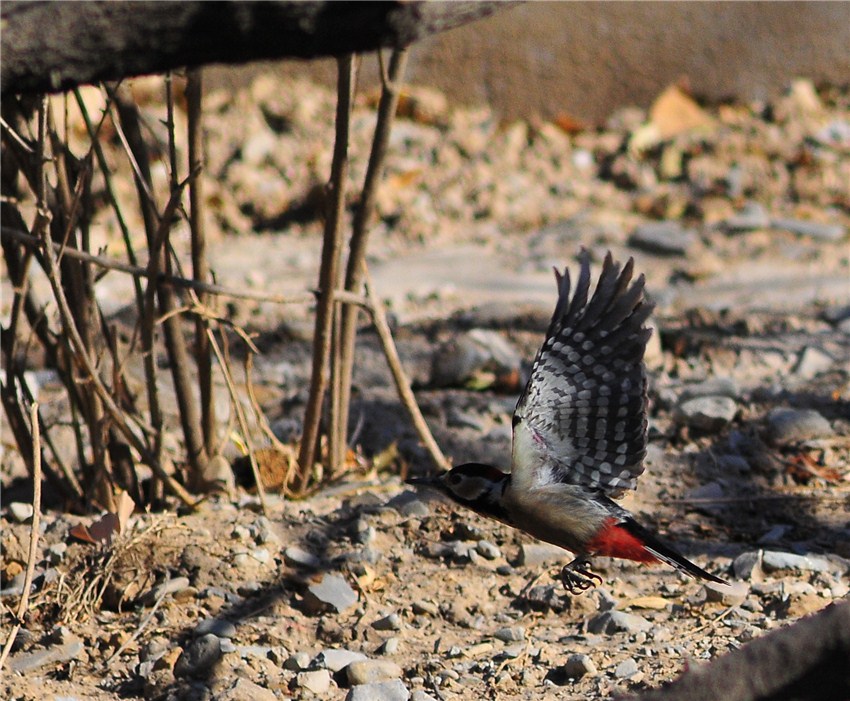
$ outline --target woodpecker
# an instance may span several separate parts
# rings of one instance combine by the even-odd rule
[[[643,472],[647,441],[647,381],[643,355],[652,330],[644,326],[654,306],[644,298],[644,275],[632,282],[634,264],[632,258],[622,267],[607,254],[592,297],[590,293],[590,265],[588,252],[580,252],[580,271],[572,297],[569,271],[555,271],[559,297],[544,341],[536,356],[527,385],[519,399],[513,415],[513,442],[510,474],[481,463],[465,463],[435,477],[410,479],[410,483],[435,488],[457,503],[572,552],[576,558],[561,570],[561,581],[571,594],[581,593],[603,580],[590,569],[590,556],[607,556],[647,563],[663,561],[690,576],[720,583],[725,581],[695,565],[640,524],[615,499],[634,487]]]

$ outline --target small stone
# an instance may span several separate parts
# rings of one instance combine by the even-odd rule
[[[829,306],[823,310],[821,317],[830,324],[834,326],[837,326],[843,322],[850,321],[850,305],[844,304],[842,305],[833,305]]]
[[[401,493],[388,501],[387,506],[395,510],[402,516],[409,518],[421,518],[430,515],[430,509],[428,505],[422,498],[418,492],[410,490]]]
[[[305,651],[301,651],[292,654],[283,662],[283,668],[292,671],[299,671],[305,669],[310,665],[311,659],[310,654]]]
[[[213,695],[212,701],[276,701],[277,698],[271,690],[264,688],[248,679],[240,677],[235,680],[229,688],[220,693]]]
[[[725,491],[723,486],[720,482],[714,481],[689,490],[686,494],[687,499],[694,501],[694,505],[696,509],[704,513],[712,513],[723,509],[723,504],[719,503],[725,496]]]
[[[59,542],[49,546],[46,550],[46,557],[51,564],[59,564],[65,557],[67,550],[67,544],[63,542]]]
[[[207,634],[192,641],[183,651],[174,667],[174,675],[179,678],[206,678],[211,674],[216,664],[223,654],[220,639],[215,635]]]
[[[400,644],[399,638],[395,637],[390,637],[383,642],[379,648],[379,653],[385,655],[394,655],[398,652]]]
[[[269,544],[272,545],[279,545],[280,539],[275,530],[270,520],[264,516],[259,516],[251,528],[252,534],[259,545]]]
[[[628,241],[631,247],[659,255],[672,256],[686,256],[698,241],[697,233],[690,229],[686,229],[679,223],[675,221],[662,221],[660,222],[648,222],[635,228]]]
[[[762,571],[761,567],[762,559],[762,550],[745,552],[736,557],[732,564],[734,575],[737,579],[746,580],[761,581],[762,577]]]
[[[323,694],[327,692],[330,687],[331,678],[328,669],[321,669],[317,670],[300,672],[296,677],[296,684],[300,687],[308,690],[315,694]]]
[[[340,613],[346,610],[357,603],[358,596],[355,590],[349,585],[345,579],[338,575],[326,574],[319,583],[310,585],[304,595],[304,601],[305,609],[312,614],[328,608]]]
[[[557,612],[564,610],[566,605],[556,589],[555,585],[538,585],[531,588],[526,595],[525,600],[530,608],[536,611],[545,611],[550,609]]]
[[[525,628],[518,626],[514,627],[504,627],[497,630],[494,634],[495,638],[504,642],[518,642],[525,639]]]
[[[437,701],[435,698],[426,692],[421,690],[414,690],[410,696],[410,701]]]
[[[480,540],[476,545],[476,552],[487,560],[495,560],[501,556],[501,551],[496,545],[486,540]]]
[[[519,563],[521,566],[534,567],[554,561],[563,559],[567,553],[562,548],[546,543],[523,543],[520,550]]]
[[[673,639],[673,633],[670,628],[663,626],[659,626],[656,625],[649,631],[649,635],[655,643],[665,642]]]
[[[583,654],[571,654],[561,668],[562,672],[567,678],[578,679],[586,675],[595,676],[598,672],[597,668],[589,655]]]
[[[725,396],[702,396],[685,401],[678,405],[674,412],[674,417],[678,422],[699,430],[713,432],[721,429],[730,423],[734,419],[738,409],[735,401]]]
[[[797,555],[793,553],[774,551],[764,551],[762,562],[765,571],[769,572],[772,571],[790,569],[802,571],[827,572],[831,569],[829,561],[822,557]]]
[[[640,673],[636,660],[633,658],[627,658],[618,664],[614,671],[614,676],[619,679],[631,679]]]
[[[603,612],[616,609],[618,605],[618,600],[605,588],[597,588],[594,593],[597,600],[597,608],[599,612]]]
[[[243,525],[236,525],[233,529],[231,533],[231,537],[235,540],[246,541],[251,538],[251,533],[248,527]]]
[[[782,540],[786,534],[791,530],[791,526],[786,524],[777,524],[772,527],[763,535],[758,539],[757,543],[761,545],[772,544],[776,543]]]
[[[190,585],[188,577],[174,577],[176,578],[166,580],[139,596],[138,603],[144,606],[152,605],[158,600],[168,595],[177,593],[187,589]]]
[[[820,610],[826,606],[828,602],[823,598],[817,594],[800,594],[791,597],[785,614],[788,619],[795,619],[813,613]]]
[[[154,661],[163,656],[167,651],[171,649],[169,642],[166,638],[154,638],[140,649],[139,654],[139,658],[142,662],[149,661]]]
[[[363,653],[344,649],[327,649],[319,653],[312,661],[312,666],[322,668],[326,668],[335,673],[358,661],[366,660],[367,656]]]
[[[412,611],[415,615],[425,615],[433,617],[439,617],[439,609],[436,603],[426,600],[414,601],[411,607]]]
[[[806,581],[792,581],[783,584],[783,594],[794,596],[794,595],[811,594],[818,594],[817,589],[810,583]]]
[[[796,374],[805,379],[812,379],[822,373],[827,372],[836,367],[836,361],[832,356],[817,348],[808,345],[802,352],[798,361],[793,370]]]
[[[838,224],[823,224],[815,222],[797,219],[785,218],[778,218],[771,220],[772,228],[788,231],[794,234],[827,241],[838,241],[845,237],[846,231],[842,225]]]
[[[32,518],[34,512],[32,504],[21,502],[11,502],[8,508],[9,514],[14,521],[18,523],[24,523]]]
[[[770,225],[770,217],[765,207],[760,202],[748,202],[744,206],[737,214],[726,219],[723,223],[723,228],[728,232],[733,233],[768,228]]]
[[[588,624],[588,631],[597,634],[603,633],[609,635],[620,632],[631,634],[648,630],[652,625],[649,621],[639,615],[618,611],[607,611],[591,619]]]
[[[505,646],[497,655],[497,658],[506,659],[518,659],[526,650],[526,644],[514,644]]]
[[[774,445],[783,446],[820,438],[832,437],[834,432],[829,422],[817,411],[810,409],[777,408],[770,411],[767,416],[768,432],[771,441]]]
[[[399,615],[394,612],[373,622],[372,627],[377,630],[390,631],[397,631],[401,629],[402,625],[402,621]]]
[[[408,701],[410,694],[400,679],[361,685],[358,685],[351,688],[345,698],[348,701]]]
[[[273,651],[271,647],[262,645],[238,645],[234,647],[236,651],[243,659],[253,658],[266,659],[271,659]]]
[[[290,546],[285,549],[283,553],[284,561],[287,565],[295,567],[301,567],[309,569],[319,569],[322,565],[322,560],[313,554],[297,546]]]
[[[706,600],[712,602],[718,602],[726,606],[740,606],[746,599],[749,593],[750,587],[746,582],[731,582],[728,584],[723,584],[712,582],[705,582],[704,587],[706,591]]]
[[[727,397],[731,399],[737,399],[740,395],[740,389],[736,381],[732,378],[728,377],[716,376],[701,382],[688,385],[683,388],[679,397],[679,403],[696,398],[710,396],[718,396]]]
[[[394,662],[387,660],[380,660],[369,659],[353,662],[346,667],[346,672],[349,683],[353,686],[369,684],[395,679],[399,679],[403,673],[402,668]]]
[[[9,668],[13,673],[23,674],[33,671],[49,664],[54,665],[61,664],[78,658],[84,653],[84,643],[78,638],[59,645],[52,645],[47,648],[13,656],[9,661]]]
[[[209,634],[213,634],[219,638],[233,638],[236,634],[236,626],[231,622],[223,619],[213,618],[206,618],[196,625],[192,635],[197,637]]]
[[[433,357],[430,382],[433,386],[440,387],[462,386],[474,389],[483,389],[493,387],[508,389],[514,389],[518,386],[521,367],[521,359],[516,349],[498,332],[484,329],[474,329],[466,333],[454,337],[438,348]]]
[[[240,552],[235,555],[233,559],[234,566],[241,569],[248,569],[256,567],[258,565],[268,565],[271,561],[271,556],[269,552],[266,548],[257,548],[247,552]]]

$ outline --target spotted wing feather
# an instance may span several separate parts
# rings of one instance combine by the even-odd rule
[[[646,376],[643,358],[650,331],[644,325],[653,307],[644,298],[644,279],[642,275],[632,282],[633,264],[631,258],[622,269],[607,254],[595,289],[590,297],[590,267],[588,254],[582,251],[580,272],[572,295],[570,273],[556,274],[559,290],[558,302],[544,342],[537,354],[528,383],[517,405],[514,417],[514,438],[524,440],[529,436],[546,466],[536,467],[533,481],[537,484],[560,482],[584,486],[614,497],[635,486],[637,478],[643,471],[647,425]],[[513,471],[524,469],[524,461],[515,459]]]

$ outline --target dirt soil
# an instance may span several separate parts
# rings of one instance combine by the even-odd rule
[[[402,477],[432,469],[396,397],[377,338],[365,321],[359,339],[348,470],[306,501],[290,501],[270,493],[265,514],[250,488],[212,497],[193,512],[170,508],[131,516],[126,531],[105,547],[81,542],[69,533],[98,516],[63,513],[46,493],[31,607],[0,682],[0,696],[11,699],[405,699],[597,699],[653,687],[848,595],[850,544],[850,93],[797,80],[778,104],[700,106],[674,89],[647,112],[625,108],[599,130],[577,130],[570,123],[503,123],[487,109],[455,109],[433,91],[413,91],[396,125],[369,253],[375,289],[389,305],[400,354],[437,441],[455,463],[473,460],[509,467],[511,413],[556,299],[552,265],[573,267],[581,245],[589,249],[596,269],[608,249],[621,261],[632,255],[657,306],[649,352],[651,415],[647,471],[625,505],[700,565],[734,583],[732,591],[705,586],[665,567],[596,559],[602,585],[580,596],[568,596],[555,576],[570,555],[405,486]],[[322,183],[329,172],[334,96],[309,82],[280,83],[262,76],[237,93],[206,96],[211,259],[219,284],[277,294],[299,294],[315,285],[320,249]],[[272,427],[285,443],[298,435],[307,394],[312,310],[307,306],[235,300],[222,303],[229,318],[257,336],[254,384]],[[27,558],[30,490],[18,455],[4,432],[2,531],[3,631],[9,630]],[[374,118],[373,99],[361,98],[354,113],[351,181],[362,182]],[[446,360],[445,343],[472,344],[482,336],[506,352],[472,367]],[[129,279],[113,272],[99,282],[99,298],[116,323],[126,318]],[[37,367],[41,400],[62,424],[64,407],[48,372]],[[155,138],[162,105],[154,82],[136,85]],[[105,210],[92,229],[108,243],[118,235]],[[132,196],[130,174],[117,167],[122,196]],[[239,448],[229,442],[224,456],[238,464]],[[222,426],[230,410],[222,387]],[[496,361],[512,372],[492,372]]]

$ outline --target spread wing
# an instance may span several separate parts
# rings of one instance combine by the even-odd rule
[[[644,326],[653,306],[644,299],[644,278],[642,274],[632,284],[633,259],[622,268],[607,254],[596,287],[589,299],[590,269],[588,252],[582,250],[580,272],[572,297],[569,271],[556,275],[559,291],[557,305],[544,342],[535,359],[528,383],[514,412],[514,441],[513,476],[530,488],[556,482],[585,486],[615,496],[635,487],[642,470],[646,449],[647,409],[644,352],[651,331]]]

